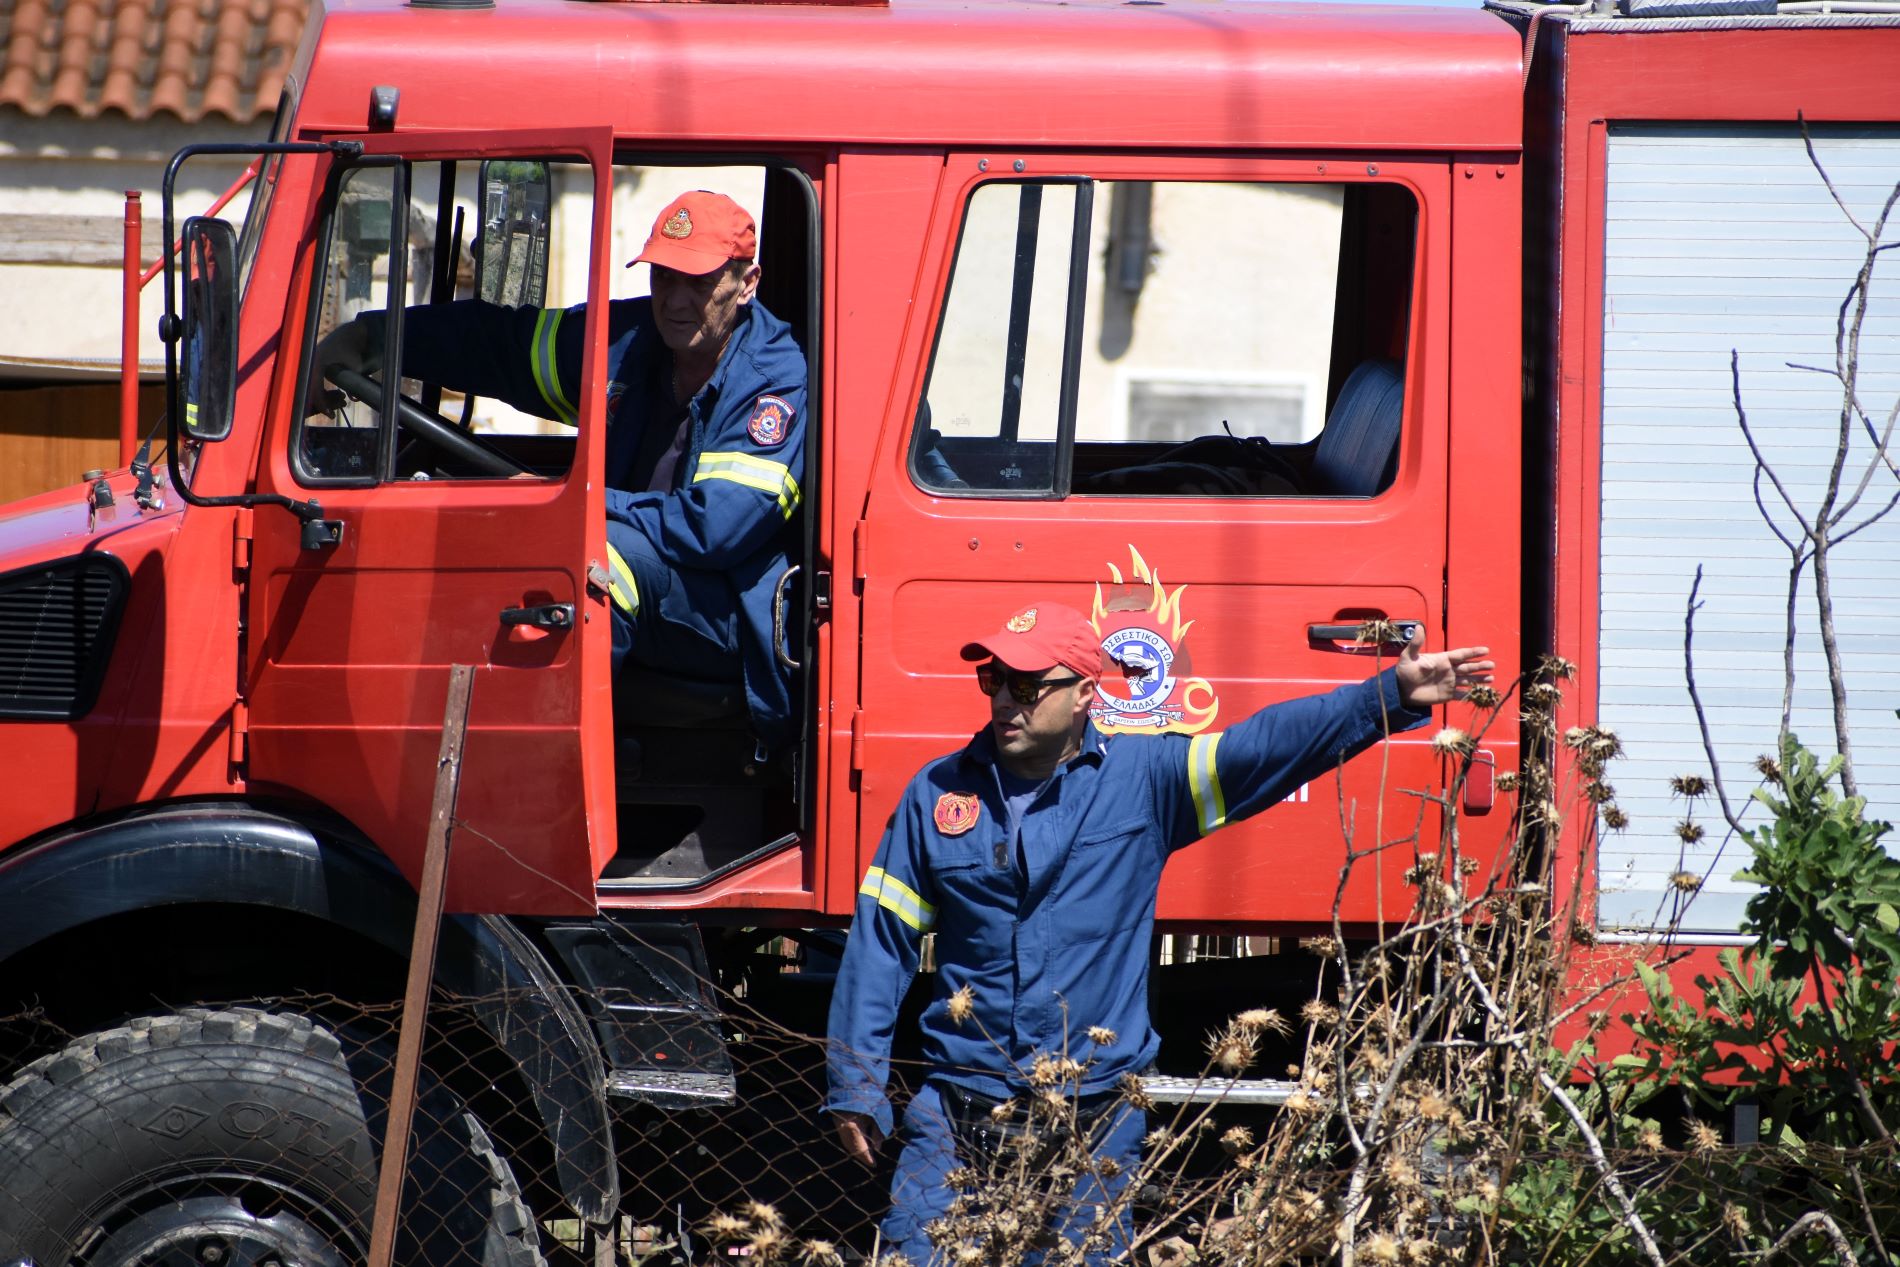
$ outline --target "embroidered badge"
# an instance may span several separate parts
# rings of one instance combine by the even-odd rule
[[[1009,619],[1006,623],[1006,630],[1015,633],[1026,633],[1032,630],[1035,626],[1037,618],[1037,609],[1032,607]]]
[[[689,213],[685,207],[680,207],[661,227],[661,234],[670,239],[683,239],[689,237],[694,229]]]
[[[975,826],[980,815],[980,801],[975,793],[946,792],[939,797],[934,810],[934,821],[939,831],[946,836],[958,836],[966,833]]]
[[[771,395],[764,395],[759,397],[747,428],[750,438],[759,445],[769,447],[782,443],[788,435],[790,422],[794,411],[790,405],[782,399]]]

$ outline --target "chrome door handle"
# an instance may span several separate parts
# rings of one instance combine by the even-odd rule
[[[1323,642],[1327,641],[1361,643],[1360,634],[1365,625],[1374,622],[1369,621],[1351,624],[1336,623],[1324,624],[1309,624],[1307,631],[1309,639]],[[1399,619],[1384,622],[1396,627],[1400,637],[1386,640],[1381,645],[1401,645],[1410,641],[1423,626],[1424,622],[1419,620]],[[1373,645],[1368,642],[1360,645]]]

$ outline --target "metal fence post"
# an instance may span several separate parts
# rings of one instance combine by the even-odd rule
[[[391,1267],[427,1016],[440,923],[444,902],[448,859],[474,669],[454,664],[451,669],[430,823],[418,896],[412,945],[371,1234],[368,1267]]]

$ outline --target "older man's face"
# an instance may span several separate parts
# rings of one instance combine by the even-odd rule
[[[733,261],[710,273],[696,276],[653,264],[651,286],[654,316],[664,343],[677,356],[717,356],[737,324],[744,306],[752,301],[761,271],[750,261]]]

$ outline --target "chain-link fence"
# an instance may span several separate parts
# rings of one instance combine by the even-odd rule
[[[1151,1267],[1200,1261],[1259,1264],[1339,1259],[1342,1212],[1359,1210],[1355,1262],[1650,1262],[1610,1184],[1622,1187],[1664,1262],[1727,1262],[1795,1229],[1787,1250],[1798,1261],[1880,1261],[1879,1236],[1900,1226],[1900,1191],[1891,1144],[1830,1151],[1787,1140],[1734,1148],[1692,1111],[1637,1135],[1580,1139],[1501,1048],[1474,1063],[1453,1031],[1433,1030],[1438,1052],[1382,1087],[1357,1055],[1344,1091],[1312,1053],[1315,1028],[1353,1025],[1323,1000],[1298,1013],[1246,1008],[1193,1047],[1198,1074],[1123,1083],[1108,1099],[1078,1095],[1090,1038],[1021,1071],[1019,1094],[960,1124],[949,1183],[960,1194],[935,1236],[943,1263],[971,1267],[1131,1258]],[[823,1105],[829,964],[790,941],[763,938],[704,984],[717,1005],[718,1049],[653,1034],[641,1077],[601,1061],[606,1044],[570,1049],[585,1068],[523,1068],[496,1027],[519,1000],[436,995],[430,1007],[392,1261],[410,1267],[696,1266],[731,1261],[825,1267],[878,1254],[896,1145],[873,1171],[846,1156]],[[88,1034],[71,1034],[38,1012],[0,1020],[12,1074],[0,1093],[0,1260],[46,1267],[349,1267],[368,1262],[401,1005],[324,996],[283,996],[159,1010]],[[586,1154],[558,1119],[562,1077],[603,1078],[610,1095],[614,1201],[582,1219]],[[1337,954],[1324,939],[1257,959],[1262,977]],[[1144,1142],[1129,1174],[1106,1142],[1117,1123],[1134,1119]],[[575,991],[567,997],[593,1023],[627,1000]],[[898,1061],[894,1098],[902,1105],[921,1084],[921,1067]],[[1405,1030],[1375,1008],[1371,1028],[1338,1035],[1350,1043]],[[670,1059],[696,1064],[702,1079],[658,1077]]]
[[[1551,681],[1524,692],[1535,744],[1522,763],[1519,830],[1497,858],[1463,856],[1455,821],[1439,842],[1346,838],[1343,871],[1395,850],[1406,858],[1404,915],[1366,940],[1172,937],[1152,947],[1150,1013],[1163,1038],[1160,1067],[1101,1086],[1095,1058],[1118,1038],[1072,1016],[1067,1045],[1003,1070],[1010,1094],[990,1101],[917,1062],[920,1010],[936,992],[931,951],[893,1027],[892,1103],[940,1153],[908,1174],[944,1197],[926,1236],[903,1241],[914,1267],[1049,1267],[1403,1263],[1718,1264],[1772,1259],[1887,1264],[1900,1222],[1899,1079],[1892,1077],[1892,982],[1845,966],[1815,969],[1822,1011],[1803,1010],[1799,986],[1730,957],[1699,1006],[1681,1006],[1666,980],[1667,943],[1636,950],[1595,989],[1576,994],[1574,885],[1553,871],[1564,753],[1586,786],[1603,788],[1616,737],[1587,727],[1556,734]],[[825,1105],[828,1014],[843,934],[665,924],[628,919],[509,922],[505,934],[550,969],[497,974],[491,993],[416,992],[422,1016],[389,1001],[327,994],[161,1001],[98,1026],[69,998],[0,1021],[0,1258],[56,1267],[381,1267],[375,1246],[401,1267],[699,1267],[720,1262],[821,1267],[892,1255],[880,1229],[900,1149],[888,1140],[867,1165],[849,1154]],[[1602,1063],[1558,1032],[1579,1022],[1592,1038],[1618,1023],[1640,1058]],[[378,1181],[391,1121],[412,1126],[398,1196]],[[960,989],[943,1000],[950,1021],[982,1028],[981,1012]],[[1448,728],[1433,743],[1468,769],[1475,739]],[[413,1092],[396,1054],[420,1032]]]

